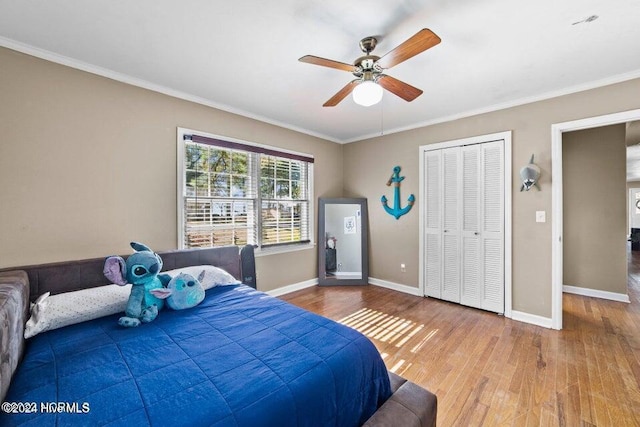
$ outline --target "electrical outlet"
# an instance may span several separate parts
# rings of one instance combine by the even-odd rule
[[[546,211],[536,211],[536,222],[541,223],[545,223],[546,221]]]
[[[406,266],[403,262],[400,266],[401,272],[406,272]]]

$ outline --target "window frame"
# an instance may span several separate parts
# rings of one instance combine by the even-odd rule
[[[177,132],[177,156],[176,160],[177,168],[177,247],[185,250],[185,229],[184,225],[185,215],[185,166],[184,162],[185,150],[185,136],[195,135],[232,142],[252,147],[258,147],[265,150],[313,158],[313,155],[264,144],[257,143],[239,139],[178,127]],[[314,162],[307,162],[308,209],[308,224],[309,242],[298,242],[267,245],[266,247],[256,245],[255,252],[257,256],[311,249],[315,247],[315,197],[313,181],[314,171]],[[260,204],[261,199],[258,188],[257,195],[258,204],[256,214],[257,227],[256,232],[256,238],[260,239],[262,224]],[[259,165],[255,165],[251,173],[259,173]],[[266,155],[278,155],[272,153]]]

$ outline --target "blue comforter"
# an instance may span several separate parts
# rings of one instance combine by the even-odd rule
[[[116,315],[47,332],[32,338],[6,398],[6,402],[21,402],[23,410],[36,410],[29,414],[0,414],[0,425],[59,426],[72,425],[181,426],[356,426],[362,424],[391,394],[387,371],[379,354],[371,342],[357,331],[244,286],[227,286],[208,289],[205,301],[197,307],[182,311],[163,310],[154,322],[131,329],[119,328]]]

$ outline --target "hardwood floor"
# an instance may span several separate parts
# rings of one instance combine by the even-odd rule
[[[629,292],[631,304],[566,294],[563,299],[564,330],[556,331],[506,319],[497,315],[433,299],[416,297],[374,286],[342,287],[314,287],[280,297],[299,306],[354,327],[369,337],[381,352],[388,369],[434,392],[438,398],[438,426],[640,426],[640,254],[635,253],[629,257]]]

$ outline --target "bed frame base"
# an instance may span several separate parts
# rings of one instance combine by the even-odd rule
[[[389,372],[390,381],[393,394],[374,414],[362,427],[389,427],[393,426],[412,427],[436,427],[437,405],[437,399],[435,395],[427,390],[393,373]]]

